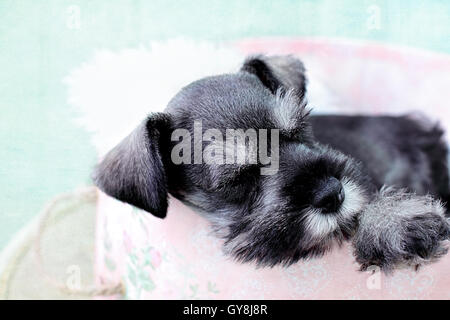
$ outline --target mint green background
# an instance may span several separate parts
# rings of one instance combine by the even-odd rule
[[[0,0],[0,242],[1,249],[10,237],[43,207],[46,202],[56,195],[90,183],[89,172],[95,160],[94,148],[89,145],[87,133],[73,123],[74,113],[66,102],[66,89],[61,80],[73,68],[90,58],[94,50],[99,48],[118,49],[145,44],[152,40],[180,36],[218,41],[261,36],[328,36],[374,40],[423,48],[446,53],[450,53],[450,1],[442,0],[412,1],[338,1],[334,0],[308,1],[266,1],[234,0],[224,1],[206,0],[202,1],[118,0],[73,1],[57,0]],[[381,11],[381,30],[369,30],[366,26],[370,5],[378,5]],[[67,28],[68,8],[72,4],[80,7],[81,29]]]

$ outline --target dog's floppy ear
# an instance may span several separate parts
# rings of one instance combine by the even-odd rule
[[[256,75],[265,87],[267,87],[274,95],[280,89],[285,92],[288,90],[294,90],[300,96],[305,95],[306,85],[305,68],[300,60],[290,55],[282,55],[266,56],[260,55],[247,58],[240,71],[245,71]]]
[[[160,218],[164,218],[168,207],[167,198],[167,178],[164,163],[165,148],[169,148],[167,144],[163,142],[168,135],[168,131],[170,127],[170,118],[168,114],[158,113],[151,115],[139,125],[136,129],[105,156],[95,169],[93,176],[94,183],[107,194],[119,200],[126,202],[151,213]]]

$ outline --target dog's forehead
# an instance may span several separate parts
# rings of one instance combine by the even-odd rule
[[[272,94],[260,81],[256,76],[245,72],[232,74],[209,77],[196,81],[185,87],[171,100],[166,110],[174,116],[175,123],[178,127],[191,128],[192,121],[201,121],[204,129],[214,128],[222,130],[227,129],[267,129],[288,127],[291,123],[287,120],[296,116],[293,111],[301,108],[297,103],[286,103],[286,99],[282,99],[278,96]],[[294,105],[293,109],[288,107]],[[282,107],[283,112],[279,112]]]

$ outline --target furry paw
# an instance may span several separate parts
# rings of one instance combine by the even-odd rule
[[[411,266],[417,268],[421,265],[436,260],[447,252],[446,239],[450,239],[450,224],[444,215],[445,210],[440,202],[429,196],[419,196],[400,190],[396,191],[392,188],[383,188],[380,193],[359,217],[359,226],[354,238],[353,243],[357,262],[361,264],[361,271],[373,265],[380,267],[382,271],[389,273],[396,268]]]

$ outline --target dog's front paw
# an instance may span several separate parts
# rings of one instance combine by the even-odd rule
[[[403,190],[396,191],[391,188],[385,188],[359,217],[359,226],[353,242],[357,262],[361,264],[361,271],[370,266],[378,266],[383,272],[390,272],[396,268],[410,266],[417,268],[421,265],[435,260],[447,252],[447,240],[450,236],[450,225],[444,214],[445,210],[440,202],[428,196],[419,196],[407,193]]]

